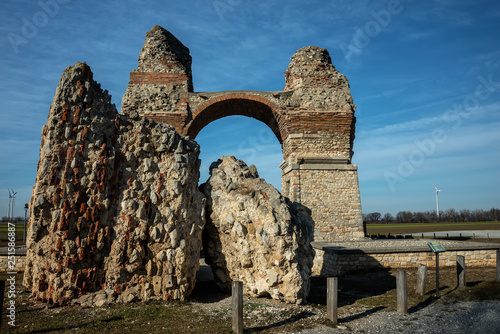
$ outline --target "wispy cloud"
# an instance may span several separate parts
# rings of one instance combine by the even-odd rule
[[[427,22],[442,22],[446,24],[463,26],[472,24],[473,20],[466,6],[462,7],[461,4],[454,1],[443,1],[435,1],[432,6],[412,7],[411,16],[415,20]],[[468,7],[474,6],[476,5],[471,3]]]
[[[382,127],[368,130],[361,132],[362,135],[367,134],[373,135],[394,134],[400,132],[410,133],[424,129],[433,128],[441,126],[451,128],[466,127],[468,122],[487,119],[494,120],[498,119],[498,112],[500,109],[500,102],[496,102],[488,105],[481,106],[474,110],[468,111],[462,108],[453,110],[451,103],[449,109],[443,110],[436,116],[428,116],[415,119],[387,125]],[[430,105],[440,105],[442,104],[437,102]],[[419,109],[420,107],[414,107]],[[407,112],[412,110],[406,110]]]
[[[475,203],[476,208],[487,208],[498,206],[498,188],[500,157],[500,148],[497,144],[500,140],[500,134],[497,130],[500,124],[498,119],[487,125],[476,122],[457,130],[437,128],[440,132],[439,141],[432,140],[435,127],[419,134],[398,133],[361,139],[355,146],[354,162],[359,165],[359,175],[363,204],[365,212],[380,211],[382,207],[390,207],[380,198],[391,197],[391,206],[403,210],[429,210],[433,206],[422,199],[429,196],[431,183],[440,183],[440,187],[447,187],[447,202],[443,202],[443,208],[470,208],[473,201],[471,197],[475,190],[469,189],[474,183],[483,189],[482,193],[473,196],[481,196],[481,204]],[[462,192],[469,188],[467,196]],[[486,159],[483,152],[488,152]]]

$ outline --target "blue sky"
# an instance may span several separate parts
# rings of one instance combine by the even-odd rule
[[[403,210],[422,211],[435,209],[434,183],[443,190],[439,195],[440,209],[488,209],[500,206],[500,4],[496,0],[385,1],[303,1],[195,0],[173,1],[103,1],[47,0],[35,1],[3,0],[0,11],[0,216],[7,216],[8,188],[17,190],[15,216],[24,216],[23,204],[29,202],[36,174],[41,129],[45,122],[60,75],[66,67],[85,60],[94,71],[94,79],[110,92],[118,110],[129,79],[129,72],[137,67],[137,58],[147,32],[156,24],[168,29],[190,49],[193,60],[194,91],[247,90],[275,91],[283,89],[285,71],[294,52],[303,46],[314,45],[328,49],[337,69],[348,77],[357,111],[356,134],[353,163],[358,165],[363,212],[396,213]],[[234,116],[213,122],[201,131],[197,138],[202,150],[202,179],[207,179],[209,164],[222,155],[232,155],[256,165],[262,177],[280,189],[280,170],[278,166],[282,159],[280,145],[264,124],[250,118]]]

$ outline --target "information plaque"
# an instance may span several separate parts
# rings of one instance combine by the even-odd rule
[[[428,245],[432,251],[432,252],[437,253],[444,252],[446,251],[442,244],[441,243],[433,242],[429,242]]]

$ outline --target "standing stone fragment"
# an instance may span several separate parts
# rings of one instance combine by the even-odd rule
[[[65,304],[71,301],[84,305],[102,304],[115,301],[127,302],[149,298],[187,298],[194,287],[201,245],[201,234],[204,224],[204,197],[198,189],[199,169],[199,146],[193,141],[180,135],[170,126],[161,126],[135,114],[119,115],[108,94],[92,78],[90,67],[78,62],[63,72],[43,131],[39,166],[31,202],[30,220],[27,239],[27,263],[23,282],[36,298],[55,304]],[[175,163],[174,151],[180,146],[184,148],[183,157],[184,173],[178,173],[171,168]],[[162,242],[163,223],[167,225],[171,235],[175,235],[175,242],[168,240]],[[174,193],[161,191],[169,188],[174,179],[178,182]],[[163,257],[171,251],[175,251],[176,256],[169,259]],[[165,146],[165,151],[159,152],[151,148]],[[180,242],[178,236],[182,236],[182,249],[176,249]],[[172,268],[167,275],[161,268]],[[101,294],[102,289],[116,293]],[[165,136],[173,140],[161,142]]]
[[[312,233],[312,222],[306,209],[290,202],[277,191],[274,187],[258,177],[255,167],[249,168],[244,162],[233,157],[224,157],[210,166],[210,179],[202,187],[207,199],[207,223],[204,233],[204,247],[207,261],[212,267],[217,284],[225,289],[229,289],[232,281],[243,281],[245,294],[252,296],[267,296],[290,303],[303,303],[309,293],[311,268],[314,252],[310,244]]]

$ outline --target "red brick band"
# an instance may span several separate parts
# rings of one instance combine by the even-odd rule
[[[184,73],[168,73],[164,72],[160,73],[154,72],[130,72],[130,84],[164,84],[181,85],[185,85],[189,80],[188,76]]]

